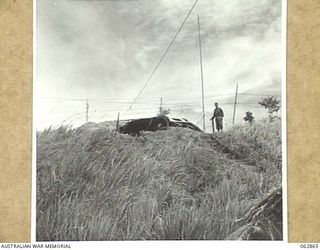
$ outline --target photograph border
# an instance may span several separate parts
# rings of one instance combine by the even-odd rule
[[[316,219],[319,212],[319,204],[317,194],[320,185],[318,180],[319,172],[317,151],[320,147],[320,135],[319,130],[320,118],[314,115],[314,109],[319,107],[319,99],[320,93],[318,68],[320,45],[317,40],[320,35],[320,30],[314,28],[319,26],[320,20],[318,10],[320,6],[319,1],[288,0],[288,36],[287,85],[286,103],[288,114],[286,139],[288,143],[288,166],[287,173],[283,173],[283,177],[288,176],[288,237],[289,242],[315,242],[320,241],[318,233],[316,229],[320,227],[320,222]],[[0,242],[30,242],[30,222],[31,156],[31,136],[32,72],[30,68],[32,64],[32,21],[32,4],[28,1],[16,0],[14,6],[10,8],[5,7],[14,0],[1,0],[0,11],[2,15],[0,38],[4,45],[0,47],[0,62],[12,62],[1,69],[0,80],[4,90],[1,94],[2,105],[1,111],[5,118],[1,122],[2,131],[9,131],[17,137],[4,136],[0,142],[10,151],[3,150],[4,154],[0,156],[0,163],[3,167],[0,178],[8,183],[13,183],[0,190],[1,203],[0,224],[6,226],[5,231],[0,230]],[[305,130],[301,132],[300,127],[304,122],[308,119]],[[19,139],[18,145],[13,141]],[[35,198],[33,193],[32,198],[33,203]],[[16,73],[18,66],[20,73]],[[23,81],[23,85],[16,83]],[[9,94],[13,92],[17,96]],[[15,49],[14,54],[11,47]]]

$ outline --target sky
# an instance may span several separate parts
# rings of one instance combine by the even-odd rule
[[[162,98],[163,108],[170,108],[172,115],[185,117],[195,123],[201,124],[201,82],[197,15],[199,15],[200,23],[203,70],[203,77],[207,123],[213,109],[213,103],[217,101],[225,110],[227,123],[231,122],[236,83],[239,87],[236,122],[241,122],[245,111],[251,110],[258,117],[263,117],[267,112],[256,103],[262,98],[268,95],[280,96],[281,80],[281,0],[199,0],[158,69],[139,96],[139,92],[155,67],[187,15],[195,1],[188,0],[37,0],[36,43],[36,65],[35,96],[37,123],[38,129],[63,123],[81,124],[86,121],[87,98],[89,121],[97,122],[115,119],[119,111],[122,119],[145,117],[156,115]],[[129,108],[135,98],[136,102]]]

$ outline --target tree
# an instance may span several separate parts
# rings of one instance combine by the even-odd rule
[[[276,117],[274,113],[277,113],[279,111],[280,107],[280,100],[278,100],[275,96],[271,96],[269,97],[263,98],[262,97],[260,102],[258,102],[259,104],[268,110],[269,116],[270,121],[273,121],[275,117]]]

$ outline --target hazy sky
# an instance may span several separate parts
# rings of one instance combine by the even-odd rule
[[[110,119],[119,111],[127,110],[130,101],[134,99],[166,49],[193,4],[195,0],[107,0],[103,1],[63,0],[37,0],[37,73],[35,90],[38,106],[39,127],[63,120],[71,115],[85,111],[85,102],[70,99],[89,99],[92,121],[99,118]],[[161,95],[165,106],[166,102],[172,110],[178,109],[185,113],[189,104],[190,116],[194,117],[201,108],[201,99],[198,34],[197,31],[197,14],[200,16],[202,43],[204,82],[207,108],[211,107],[215,100],[225,100],[226,105],[235,92],[235,84],[239,83],[239,92],[265,95],[270,94],[280,94],[281,64],[281,0],[199,0],[197,4],[162,64],[143,92],[137,104],[123,116],[147,115],[156,112]],[[252,97],[242,96],[244,101],[252,100]],[[228,96],[229,99],[215,98],[215,96]],[[126,104],[117,105],[121,100]]]

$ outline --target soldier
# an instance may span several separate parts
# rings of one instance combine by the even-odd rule
[[[216,107],[214,110],[213,117],[209,120],[212,120],[213,133],[214,131],[215,133],[214,128],[214,124],[213,119],[215,122],[217,131],[221,131],[222,133],[223,125],[223,119],[224,115],[223,111],[219,106],[218,108],[218,103],[215,103],[215,107]]]
[[[245,115],[244,120],[250,124],[252,124],[254,120],[254,118],[252,112],[248,111],[247,113],[246,111],[246,117]]]

